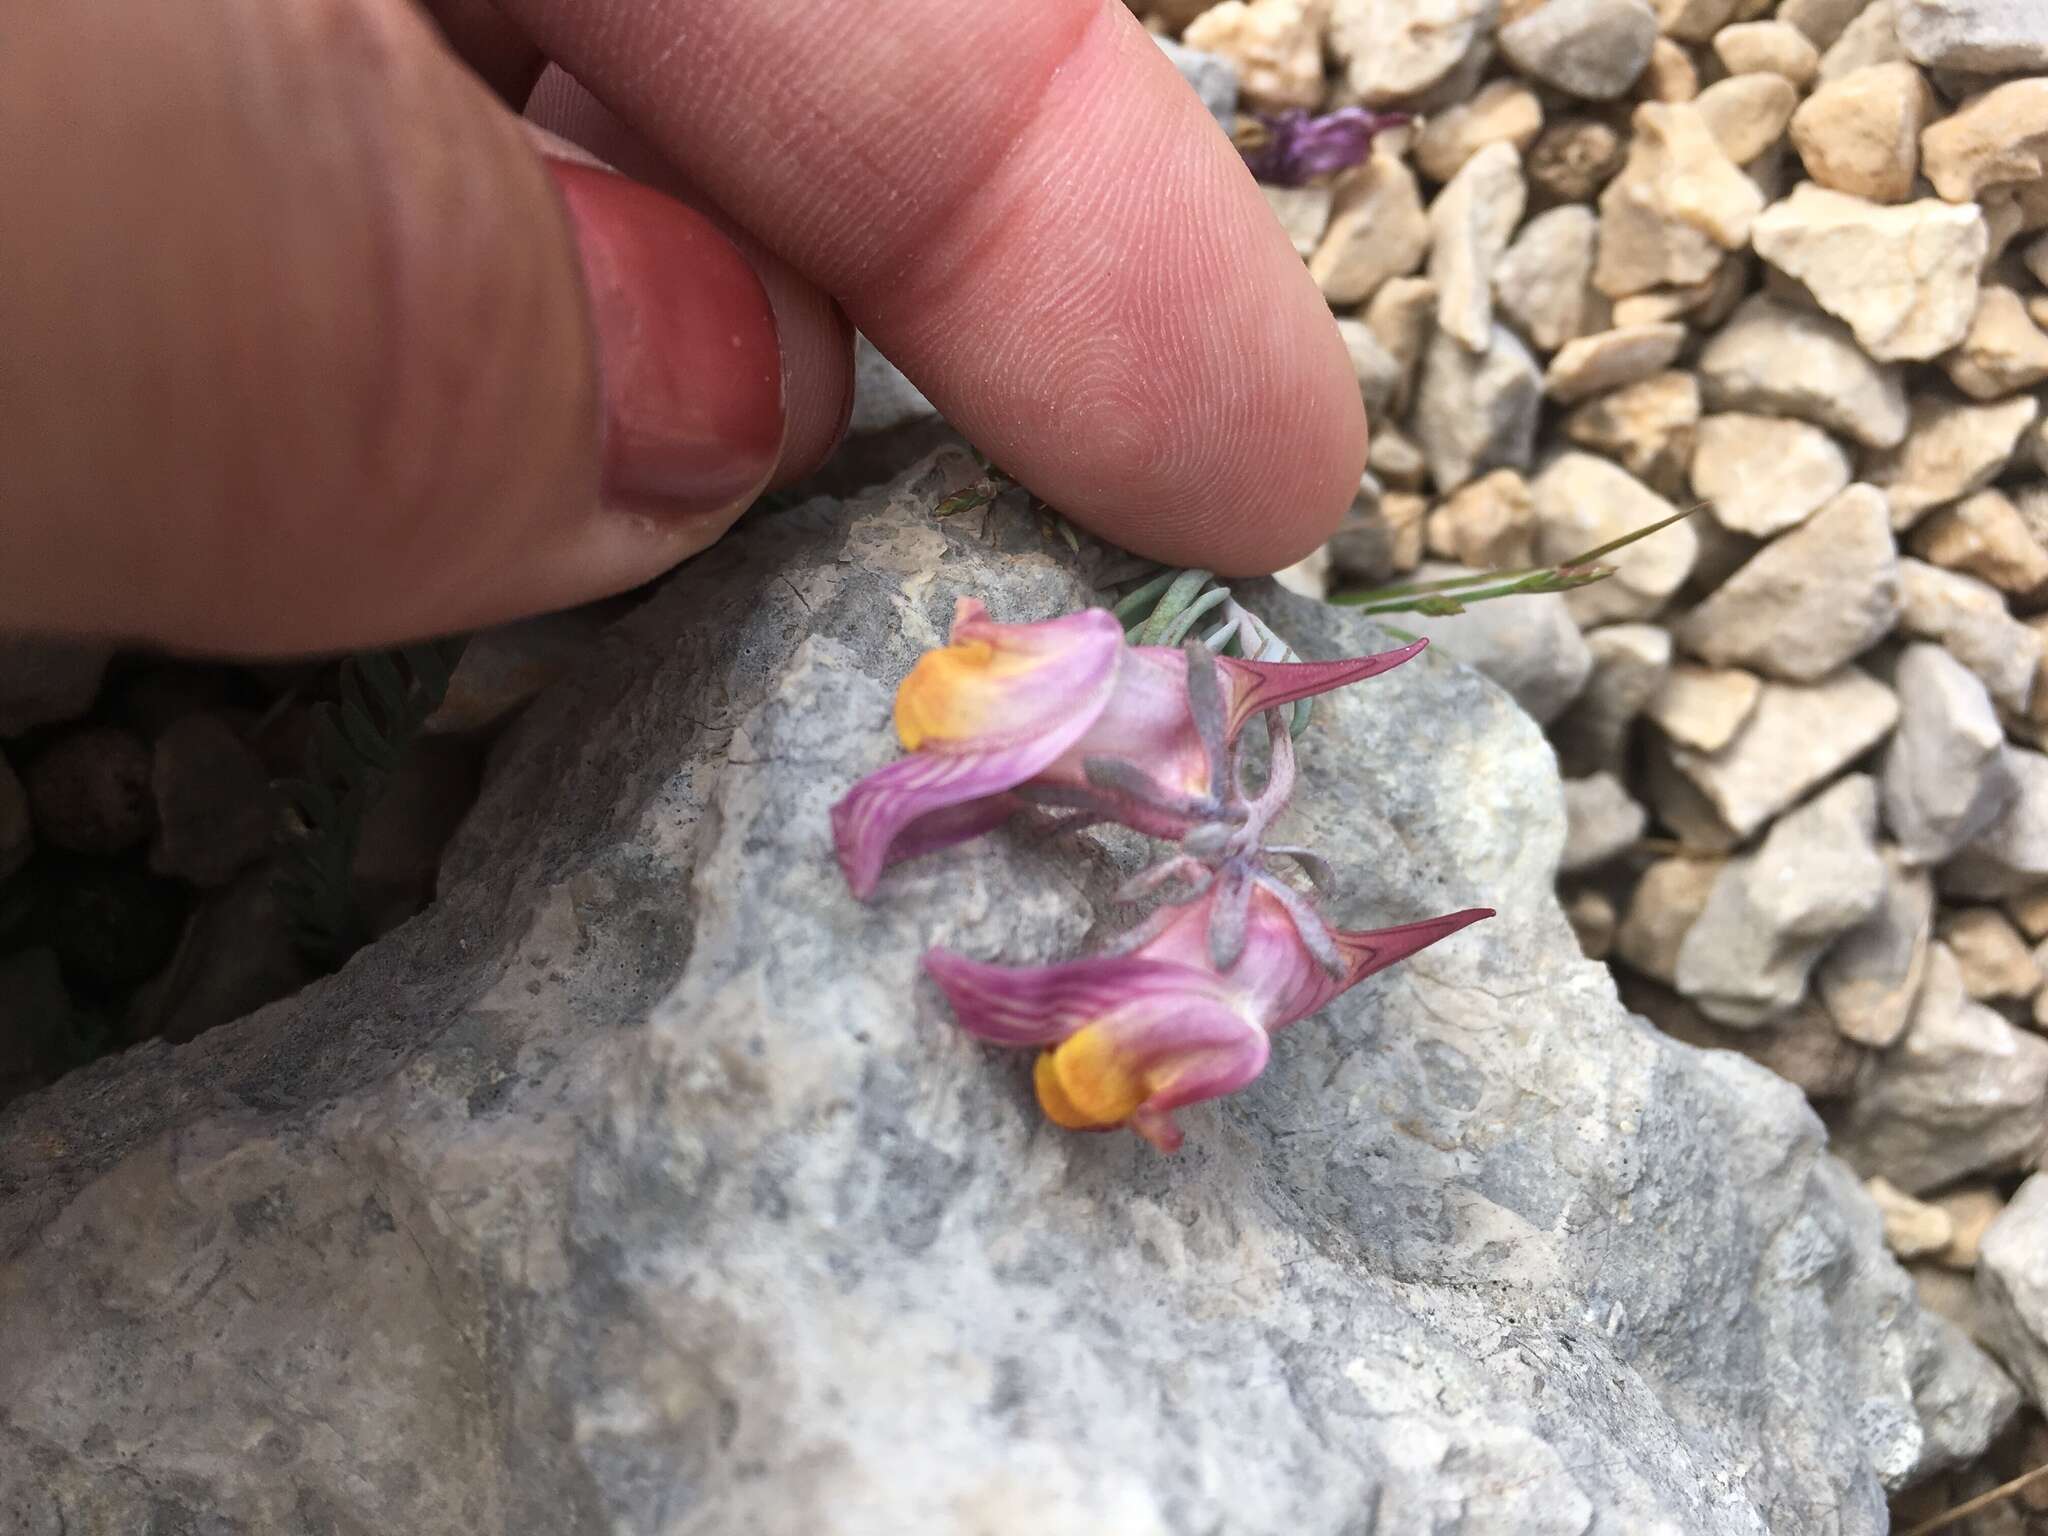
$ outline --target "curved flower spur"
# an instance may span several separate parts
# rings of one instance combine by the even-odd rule
[[[1218,656],[1197,639],[1180,649],[1124,645],[1119,620],[1100,609],[1024,626],[993,623],[977,600],[959,600],[950,645],[924,655],[898,692],[898,735],[913,755],[863,779],[832,811],[839,858],[856,895],[869,896],[886,863],[978,835],[1027,804],[1048,808],[1068,827],[1109,820],[1179,844],[1179,850],[1126,885],[1124,900],[1178,887],[1151,916],[1102,955],[1051,966],[1006,967],[935,950],[924,961],[971,1035],[1043,1051],[1033,1077],[1047,1117],[1069,1129],[1108,1130],[1127,1124],[1164,1151],[1181,1144],[1174,1109],[1244,1087],[1265,1067],[1270,1032],[1306,1016],[1370,974],[1487,915],[1481,908],[1379,931],[1336,931],[1275,865],[1285,858],[1327,888],[1329,869],[1311,850],[1263,840],[1296,785],[1295,747],[1282,706],[1388,670],[1418,654],[1425,642],[1338,663],[1258,662]],[[1264,785],[1248,793],[1246,723],[1263,714],[1270,748]]]

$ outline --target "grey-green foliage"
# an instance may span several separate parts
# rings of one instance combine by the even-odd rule
[[[1261,661],[1300,661],[1300,656],[1253,612],[1237,603],[1230,588],[1220,583],[1212,572],[1198,568],[1162,570],[1119,599],[1113,610],[1131,644],[1177,646],[1197,635],[1212,652]],[[1298,736],[1310,719],[1312,701],[1304,699],[1291,706],[1291,731]]]
[[[302,832],[281,873],[279,882],[294,941],[310,960],[324,967],[336,966],[369,937],[355,892],[352,871],[364,817],[382,794],[423,724],[443,700],[463,642],[455,640],[356,655],[344,660],[339,669],[337,700],[313,708],[304,777],[281,785],[298,816]]]

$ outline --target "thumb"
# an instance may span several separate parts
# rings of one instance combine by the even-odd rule
[[[196,649],[267,652],[340,648],[464,628],[637,584],[714,539],[774,473],[786,422],[775,312],[748,260],[705,218],[665,196],[597,169],[542,159],[524,130],[462,67],[407,0],[74,1],[14,8],[0,52],[0,99],[10,102],[10,151],[0,165],[0,573],[0,631],[92,633]]]

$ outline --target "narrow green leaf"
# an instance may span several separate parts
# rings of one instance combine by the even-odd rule
[[[1576,567],[1594,564],[1607,555],[1649,536],[1672,524],[1690,517],[1703,508],[1706,503],[1700,503],[1665,518],[1638,528],[1614,540],[1556,563],[1560,567]]]
[[[1148,580],[1117,603],[1112,610],[1115,617],[1125,626],[1127,633],[1142,625],[1157,600],[1175,580],[1178,572],[1167,570]]]

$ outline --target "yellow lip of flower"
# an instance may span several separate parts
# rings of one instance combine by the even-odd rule
[[[1044,663],[1049,658],[1002,650],[986,640],[965,640],[925,652],[899,687],[893,717],[904,749],[914,751],[930,741],[945,742],[970,739],[983,732],[1000,702],[1002,685]]]
[[[1042,1053],[1034,1069],[1034,1082],[1041,1107],[1050,1120],[1066,1129],[1104,1129],[1124,1124],[1151,1093],[1142,1074],[1117,1050],[1109,1034],[1091,1024],[1075,1032],[1054,1049]]]

